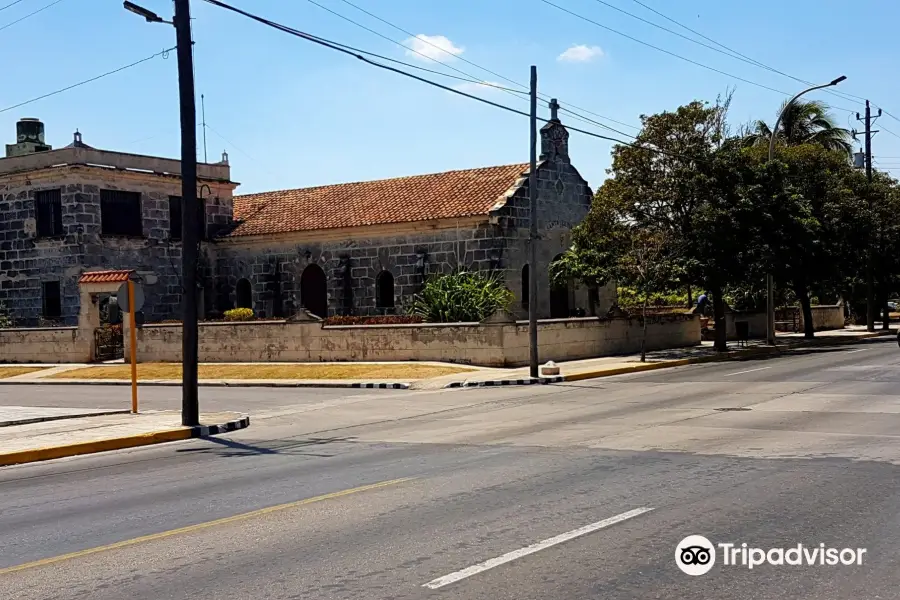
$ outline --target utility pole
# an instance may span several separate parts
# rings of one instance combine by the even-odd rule
[[[536,174],[537,162],[537,68],[533,64],[531,68],[530,81],[530,159],[529,182],[530,223],[529,244],[529,274],[528,307],[529,329],[530,365],[530,377],[535,378],[539,377],[538,334],[537,328],[538,290],[537,280],[538,276],[537,259],[538,226],[537,221],[538,204],[537,199],[537,178]]]
[[[175,9],[174,24],[176,30],[181,132],[182,220],[182,265],[183,369],[182,392],[182,423],[186,426],[199,426],[198,375],[198,338],[197,273],[199,252],[198,241],[198,222],[196,112],[193,69],[191,23],[189,0],[174,0]]]
[[[196,114],[190,9],[188,0],[174,0],[175,13],[172,21],[165,20],[155,13],[130,1],[126,0],[122,3],[125,9],[143,18],[150,23],[163,23],[175,26],[179,91],[181,134],[182,220],[182,306],[183,336],[182,423],[186,426],[199,426],[198,377],[198,336],[197,277],[199,250],[199,207],[197,195],[197,155]]]
[[[874,261],[874,253],[871,247],[875,237],[874,228],[869,233],[869,246],[866,258],[866,277],[867,313],[866,317],[867,331],[874,332],[875,328],[876,309],[875,302]],[[867,195],[870,213],[873,207],[872,196],[872,154],[871,145],[872,135],[878,132],[871,129],[873,121],[870,106],[870,102],[866,99],[865,118],[861,119],[858,112],[856,116],[857,120],[864,121],[865,129],[864,145],[865,159],[865,168],[868,185]],[[881,117],[881,108],[877,115]]]

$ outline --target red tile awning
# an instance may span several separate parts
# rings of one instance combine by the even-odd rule
[[[98,271],[86,272],[82,274],[79,280],[79,284],[90,283],[115,283],[128,281],[134,272],[133,270],[105,270],[103,271]]]

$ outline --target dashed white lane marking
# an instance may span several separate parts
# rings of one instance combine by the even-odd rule
[[[736,372],[730,373],[723,376],[730,376],[748,373],[773,368],[770,366],[766,366],[768,367],[763,367],[747,370]]]
[[[848,351],[845,353],[852,353],[870,350],[872,348],[860,348],[862,349],[857,349]]]
[[[459,581],[477,574],[551,547],[638,516],[653,510],[653,508],[642,507],[593,523],[499,556],[433,580],[422,585],[427,588],[437,589]]]

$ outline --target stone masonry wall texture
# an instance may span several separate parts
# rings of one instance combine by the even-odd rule
[[[463,323],[445,324],[323,327],[320,323],[273,322],[201,324],[199,332],[199,359],[204,362],[236,362],[403,361],[441,361],[492,367],[520,366],[528,362],[528,329],[526,323],[494,324]],[[542,360],[564,361],[614,354],[627,354],[639,351],[644,325],[638,320],[581,318],[540,321],[538,336]],[[678,315],[647,319],[647,348],[652,350],[700,344],[700,322],[695,315]],[[180,324],[147,326],[136,332],[138,362],[172,362],[181,360],[182,330]]]
[[[488,215],[435,222],[431,228],[406,223],[386,230],[359,228],[356,234],[340,240],[325,241],[321,233],[227,238],[232,222],[232,184],[200,188],[200,195],[206,197],[207,229],[213,237],[219,232],[224,236],[202,244],[199,268],[203,315],[214,316],[236,305],[238,280],[249,280],[254,311],[261,317],[290,316],[307,303],[301,295],[301,276],[308,266],[315,263],[325,272],[327,291],[327,313],[365,315],[401,313],[427,277],[460,267],[499,272],[517,297],[512,310],[519,318],[528,314],[522,299],[522,268],[528,263],[530,210],[527,172],[517,181],[510,181],[511,190],[503,205]],[[144,319],[147,323],[179,318],[181,297],[181,242],[169,240],[169,195],[180,196],[181,184],[178,175],[71,164],[66,167],[0,175],[0,300],[17,326],[42,326],[42,281],[60,282],[63,325],[76,325],[79,312],[78,275],[88,269],[136,269],[145,291]],[[567,133],[557,121],[542,128],[542,153],[537,172],[539,233],[537,256],[538,314],[543,318],[550,317],[549,263],[570,245],[569,231],[583,219],[591,206],[592,190],[568,159]],[[124,190],[141,193],[142,235],[133,237],[102,235],[100,193],[102,189]],[[63,234],[51,239],[36,236],[35,193],[49,188],[61,190]],[[394,281],[394,308],[376,307],[376,280],[381,272],[390,271]],[[570,286],[568,308],[588,310],[587,291]],[[614,291],[602,289],[597,314],[604,313],[614,298]]]
[[[346,240],[322,242],[296,234],[291,241],[269,242],[263,235],[251,242],[244,238],[223,240],[215,246],[219,311],[235,306],[235,291],[238,280],[247,279],[252,286],[254,312],[263,317],[290,315],[297,307],[309,305],[300,295],[300,277],[310,263],[320,266],[326,275],[328,314],[374,315],[389,312],[400,313],[429,275],[448,272],[457,267],[499,271],[517,298],[512,309],[520,318],[528,315],[521,298],[522,268],[528,261],[530,216],[529,185],[527,173],[523,173],[517,187],[502,207],[476,224],[399,235],[358,237]],[[568,160],[568,152],[553,152],[549,147],[537,170],[539,237],[537,251],[538,263],[544,266],[537,273],[539,318],[550,317],[550,287],[548,266],[553,259],[569,247],[571,229],[585,217],[591,205],[592,189]],[[375,283],[380,272],[387,270],[394,276],[396,308],[387,311],[376,306]],[[569,303],[570,308],[588,309],[587,290],[571,287]],[[277,272],[283,303],[279,314],[275,314],[270,281]],[[598,312],[605,313],[615,298],[614,288],[608,287],[600,293]],[[343,276],[343,264],[349,268],[349,276]],[[424,258],[424,267],[417,265]]]
[[[172,177],[123,175],[87,167],[69,167],[59,173],[27,179],[17,178],[5,182],[0,179],[0,300],[17,326],[35,326],[41,323],[42,281],[60,281],[63,325],[76,325],[79,311],[78,275],[85,269],[135,269],[141,278],[147,300],[143,311],[148,321],[168,319],[180,315],[180,280],[181,242],[169,240],[169,195],[180,195],[180,180]],[[142,237],[113,236],[101,234],[100,189],[125,190],[141,193]],[[36,235],[35,193],[47,189],[61,189],[63,235],[42,239]],[[214,197],[207,200],[207,223],[210,229],[229,226],[231,216],[231,199]]]

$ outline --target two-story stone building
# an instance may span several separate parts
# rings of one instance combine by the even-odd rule
[[[198,192],[203,218],[200,275],[202,314],[213,316],[235,306],[251,307],[262,317],[292,316],[301,305],[316,315],[399,313],[429,275],[463,267],[499,271],[517,298],[515,309],[521,317],[527,312],[529,203],[527,163],[375,181],[233,196],[237,183],[232,180],[227,155],[217,164],[198,164]],[[78,278],[85,270],[128,269],[136,270],[145,288],[144,319],[150,322],[180,317],[181,210],[179,161],[96,149],[85,144],[77,131],[71,144],[55,150],[45,143],[43,125],[32,118],[18,122],[18,143],[7,146],[7,157],[0,160],[0,303],[18,326],[57,322],[73,324],[79,312]],[[567,130],[554,118],[542,130],[538,182],[538,305],[540,317],[565,317],[577,309],[605,311],[614,300],[611,290],[550,289],[548,263],[568,246],[570,229],[587,215],[593,192],[569,160]]]

